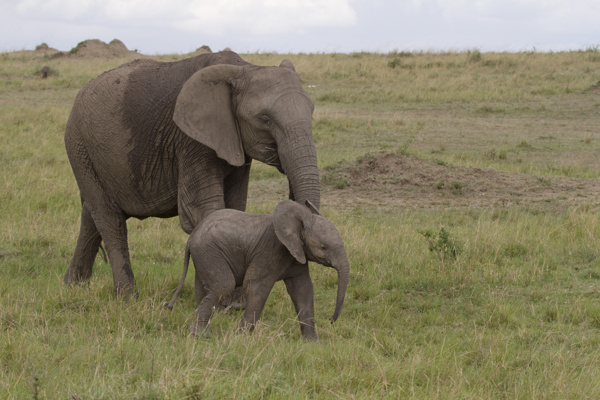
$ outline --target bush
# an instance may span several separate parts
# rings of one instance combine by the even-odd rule
[[[463,249],[462,243],[443,227],[442,227],[438,233],[431,230],[419,230],[418,232],[425,237],[429,245],[429,250],[437,254],[437,255],[443,263],[447,260],[454,260],[462,253]]]

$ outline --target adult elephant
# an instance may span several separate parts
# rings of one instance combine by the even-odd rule
[[[67,153],[80,191],[82,206],[80,231],[74,255],[64,278],[66,284],[89,280],[100,243],[104,242],[112,270],[115,293],[128,295],[133,290],[134,280],[128,249],[126,220],[131,217],[139,218],[179,216],[181,227],[189,234],[205,216],[216,210],[226,208],[245,210],[250,168],[252,158],[274,166],[289,177],[290,197],[303,204],[307,200],[319,207],[320,191],[316,154],[312,133],[313,104],[304,91],[292,64],[285,59],[278,68],[251,65],[232,52],[220,52],[168,63],[145,60],[137,60],[106,72],[88,83],[78,94],[66,127],[65,142]]]

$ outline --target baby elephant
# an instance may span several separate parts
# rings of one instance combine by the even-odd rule
[[[335,312],[330,319],[333,323],[338,317],[342,307],[349,278],[349,264],[340,234],[331,222],[319,214],[312,204],[302,205],[289,199],[278,204],[273,214],[252,214],[230,209],[215,211],[202,221],[191,234],[186,246],[183,275],[173,298],[166,306],[171,309],[184,283],[191,255],[195,268],[195,290],[197,307],[194,320],[190,327],[192,333],[210,335],[208,324],[212,314],[213,307],[240,286],[245,300],[244,314],[237,330],[252,329],[259,319],[269,294],[276,281],[283,280],[297,312],[303,337],[310,340],[317,340],[314,318],[313,287],[309,272],[307,259],[336,269],[338,273],[338,286]]]

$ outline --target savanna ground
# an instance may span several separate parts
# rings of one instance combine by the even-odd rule
[[[345,240],[353,272],[343,312],[333,327],[327,320],[334,308],[336,272],[312,265],[319,343],[302,342],[293,309],[283,285],[278,283],[271,294],[260,326],[250,335],[234,335],[239,312],[218,313],[212,322],[213,339],[190,338],[187,329],[194,307],[192,276],[188,280],[173,312],[163,307],[178,283],[186,238],[176,219],[129,220],[130,248],[140,298],[127,304],[113,296],[111,268],[98,256],[90,285],[68,288],[61,283],[78,235],[79,197],[63,145],[63,131],[76,93],[89,79],[138,55],[123,52],[102,58],[103,54],[55,56],[44,50],[0,55],[0,398],[14,399],[389,398],[442,399],[591,399],[600,397],[600,126],[600,50],[556,53],[398,52],[387,54],[243,54],[244,59],[260,65],[278,65],[284,57],[292,60],[315,104],[314,131],[323,185],[322,212],[336,224]],[[286,179],[267,166],[254,164],[249,199],[249,212],[270,212],[287,194]],[[40,79],[42,66],[50,66],[50,78]],[[174,55],[154,57],[169,62],[186,56]]]

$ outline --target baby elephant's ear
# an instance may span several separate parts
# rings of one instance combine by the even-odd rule
[[[307,261],[303,249],[303,242],[301,232],[305,223],[306,225],[311,217],[310,211],[305,207],[291,200],[284,200],[276,206],[273,217],[275,233],[280,241],[290,252],[293,257],[301,264],[305,264]]]

